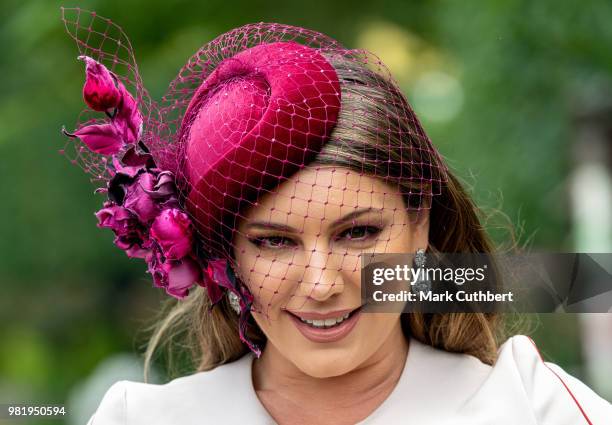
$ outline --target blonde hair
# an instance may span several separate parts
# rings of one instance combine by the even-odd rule
[[[327,57],[336,69],[342,88],[342,105],[338,122],[330,138],[316,158],[315,164],[331,164],[355,169],[362,173],[385,177],[404,189],[403,193],[410,193],[415,184],[402,176],[413,176],[423,170],[412,169],[425,160],[432,164],[433,172],[445,169],[439,157],[427,149],[412,149],[410,161],[401,158],[406,144],[423,146],[427,138],[412,110],[395,84],[388,78],[363,66],[359,67],[343,58]],[[170,375],[186,373],[190,370],[176,370],[175,354],[186,355],[190,364],[187,369],[198,371],[209,370],[242,357],[248,350],[238,337],[238,319],[225,298],[211,310],[211,303],[204,288],[196,287],[185,301],[168,300],[161,314],[161,319],[153,325],[145,354],[145,381],[154,356],[160,348],[165,348]],[[425,202],[430,203],[430,225],[429,250],[450,253],[485,253],[493,251],[493,246],[479,218],[480,213],[461,183],[451,172],[445,171],[445,182],[436,196],[413,196],[406,200],[407,207],[419,210]],[[494,363],[501,334],[500,317],[496,314],[472,313],[438,313],[434,314],[404,313],[401,318],[403,333],[424,343],[447,351],[470,354],[488,364]],[[249,337],[261,347],[265,344],[265,336],[252,320],[248,332]],[[402,165],[400,170],[380,169],[380,157],[392,159]],[[382,122],[389,135],[384,144],[376,143]],[[432,190],[420,184],[421,191]],[[420,162],[415,156],[421,155]]]

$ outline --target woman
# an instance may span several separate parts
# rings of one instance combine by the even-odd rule
[[[411,253],[422,264],[425,252],[488,253],[493,249],[468,195],[446,167],[407,102],[379,60],[367,52],[347,50],[321,33],[275,24],[258,24],[238,28],[217,38],[198,51],[172,83],[161,107],[148,100],[132,63],[133,80],[109,71],[101,62],[115,64],[122,60],[86,43],[73,31],[83,53],[97,52],[97,60],[84,55],[88,70],[83,94],[90,110],[107,113],[104,122],[85,122],[72,134],[91,152],[78,151],[87,169],[106,182],[107,202],[97,214],[100,227],[110,227],[116,234],[115,243],[131,257],[145,259],[154,284],[180,300],[160,323],[147,350],[147,366],[158,346],[183,331],[197,371],[162,385],[120,381],[109,389],[89,424],[244,423],[319,424],[467,423],[472,424],[609,423],[612,413],[609,403],[555,365],[544,362],[529,337],[515,335],[498,348],[500,317],[491,313],[372,313],[364,311],[361,295],[361,253]],[[69,30],[83,26],[83,11],[74,19],[64,16]],[[136,100],[125,86],[136,87]]]

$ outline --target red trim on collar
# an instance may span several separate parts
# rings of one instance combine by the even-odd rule
[[[574,401],[576,405],[585,419],[589,425],[593,425],[592,421],[591,421],[586,413],[580,404],[577,399],[564,381],[551,367],[547,365],[542,356],[537,346],[534,341],[531,337],[527,336],[530,341],[534,347],[540,358],[542,362],[559,380],[565,388]]]

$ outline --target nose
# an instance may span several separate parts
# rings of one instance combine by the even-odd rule
[[[328,249],[315,247],[311,250],[304,268],[303,276],[297,288],[298,296],[304,300],[309,298],[318,301],[324,301],[335,295],[343,292],[345,283],[343,279],[341,266],[342,260],[342,256],[335,253]]]

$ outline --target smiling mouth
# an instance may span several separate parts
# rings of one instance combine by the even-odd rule
[[[305,313],[300,315],[292,312],[288,312],[302,322],[310,327],[317,329],[327,329],[337,327],[344,322],[349,319],[357,312],[362,309],[359,307],[351,311],[346,311],[346,313],[335,316],[323,318],[315,318],[316,314],[309,314]],[[309,316],[307,318],[302,316]]]

